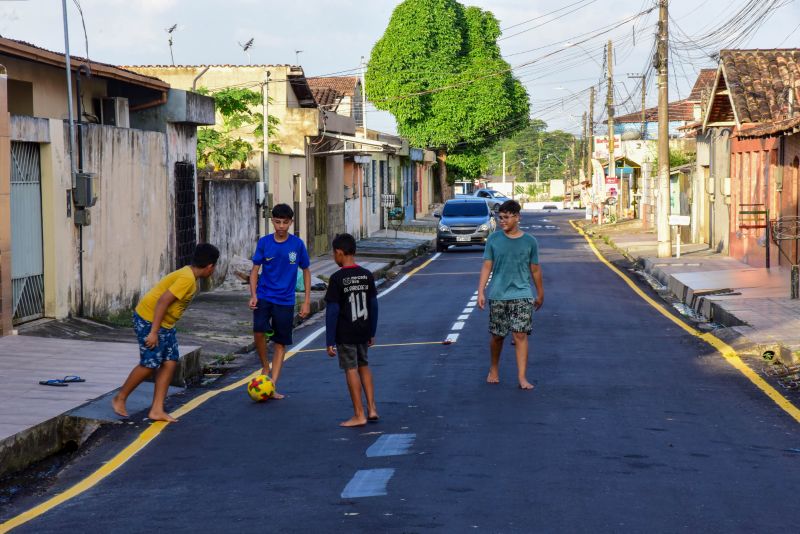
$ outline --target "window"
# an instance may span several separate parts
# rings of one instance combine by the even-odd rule
[[[489,216],[489,211],[487,203],[477,201],[471,202],[452,202],[446,203],[443,209],[442,216],[447,217],[468,217]]]

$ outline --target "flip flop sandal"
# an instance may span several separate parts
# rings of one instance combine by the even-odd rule
[[[43,380],[39,381],[39,384],[42,385],[58,387],[66,387],[69,385],[62,380],[58,379],[52,379],[50,380]]]
[[[76,383],[85,382],[86,380],[76,375],[68,375],[63,378],[62,381],[66,383]]]

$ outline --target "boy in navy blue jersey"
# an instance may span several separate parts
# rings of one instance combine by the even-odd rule
[[[287,233],[293,222],[294,211],[287,204],[276,204],[272,210],[273,233],[259,239],[256,250],[252,258],[253,266],[250,276],[250,297],[249,306],[253,311],[253,328],[255,345],[263,367],[262,374],[269,375],[272,371],[271,378],[276,387],[287,346],[292,344],[292,335],[295,305],[295,291],[298,268],[302,269],[305,291],[305,298],[298,315],[303,319],[310,314],[310,261],[304,242],[297,236]],[[275,344],[272,367],[267,358],[267,332],[272,332],[272,340]],[[274,396],[279,399],[284,397],[276,391]]]
[[[379,418],[374,399],[373,382],[367,359],[368,347],[373,345],[377,326],[378,314],[377,292],[372,272],[355,264],[356,241],[351,234],[339,234],[333,241],[332,246],[334,259],[340,269],[331,276],[326,297],[326,340],[327,352],[330,357],[339,356],[339,365],[345,372],[346,380],[354,411],[354,417],[339,424],[344,427],[364,426],[368,421],[375,421]],[[362,388],[367,399],[367,414],[365,415],[361,397]]]

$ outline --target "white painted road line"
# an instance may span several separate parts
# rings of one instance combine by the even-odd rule
[[[457,340],[459,336],[460,335],[456,333],[452,333],[448,335],[445,341],[452,343],[455,343]]]
[[[470,298],[470,302],[477,301],[478,296],[474,295]]]
[[[378,298],[381,298],[393,291],[403,283],[409,278],[411,273],[404,276],[396,283],[392,286],[378,294]],[[428,261],[431,262],[435,260],[441,256],[441,253],[437,253]]]
[[[472,307],[468,307],[463,310],[462,309],[462,314],[469,314],[476,308]]]
[[[366,450],[366,457],[374,457],[395,456],[407,454],[414,442],[416,434],[410,433],[405,434],[386,434],[381,436]]]
[[[465,323],[462,321],[456,321],[451,328],[451,330],[455,331],[459,331],[463,329]]]
[[[469,314],[463,314],[465,315],[461,315],[458,317],[458,321],[465,321],[469,318]]]
[[[387,486],[389,481],[394,474],[395,470],[391,468],[382,468],[378,469],[361,470],[357,471],[341,493],[341,498],[346,499],[387,495]]]

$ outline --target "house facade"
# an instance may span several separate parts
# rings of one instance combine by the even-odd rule
[[[703,131],[724,140],[729,144],[727,164],[723,163],[716,172],[712,169],[708,193],[718,203],[721,196],[726,209],[718,209],[711,215],[718,219],[727,214],[728,251],[732,257],[754,266],[776,265],[790,261],[781,255],[775,242],[769,238],[767,229],[768,219],[796,214],[798,210],[798,187],[795,182],[795,161],[800,161],[796,137],[798,109],[795,103],[800,95],[796,87],[800,76],[800,49],[774,49],[770,50],[723,50],[720,54],[720,64],[703,123]],[[792,253],[796,255],[796,244],[786,243],[792,247]]]
[[[134,306],[140,295],[168,271],[186,263],[197,241],[195,153],[197,125],[213,123],[213,99],[172,89],[165,81],[109,65],[73,57],[69,68],[73,100],[67,101],[66,56],[18,41],[0,38],[0,64],[4,75],[0,90],[0,237],[0,327],[6,335],[15,324],[42,317],[62,318],[71,315],[103,316]],[[71,104],[76,131],[72,135],[67,120]]]

